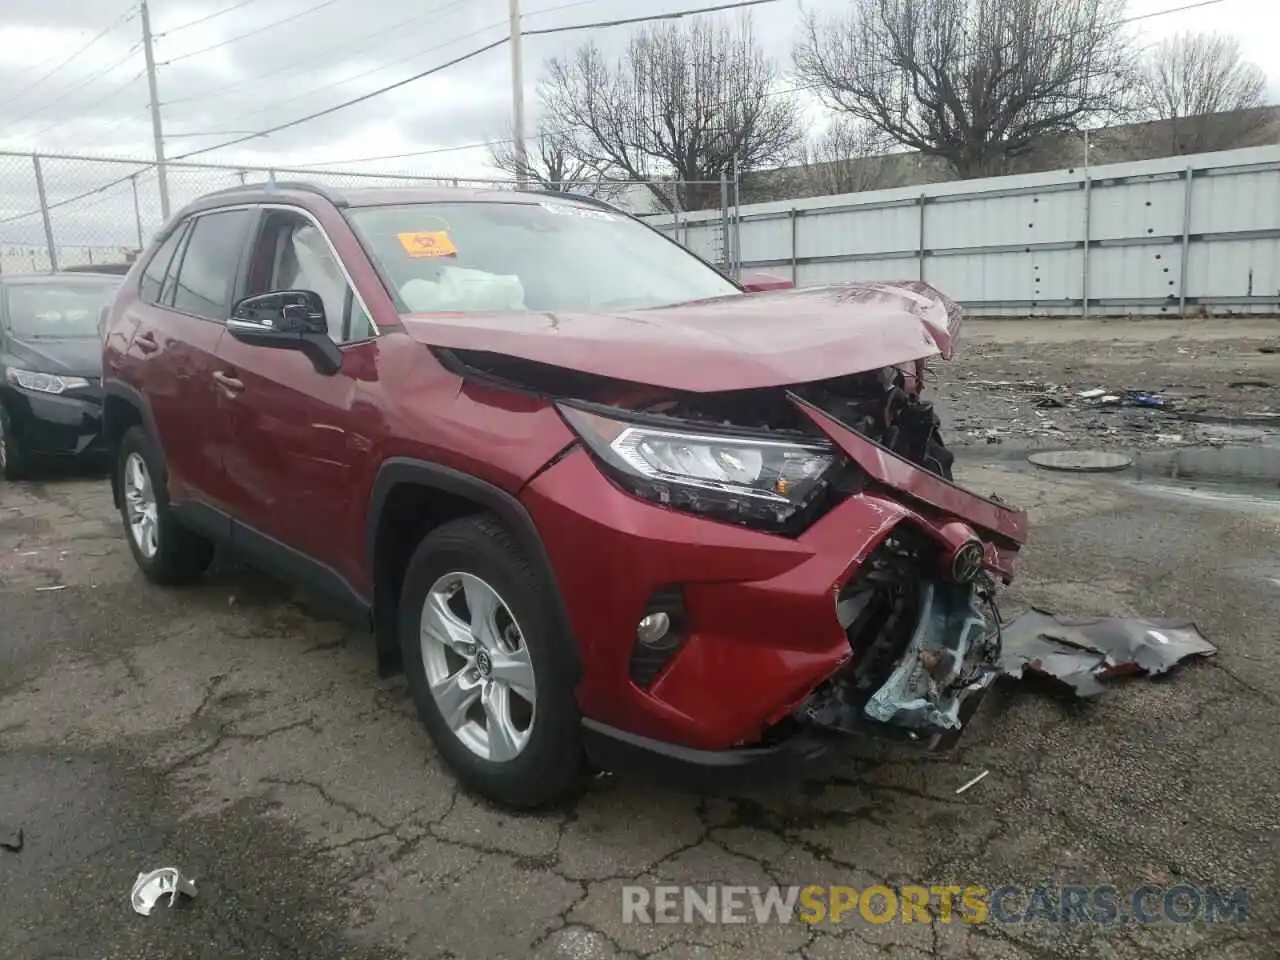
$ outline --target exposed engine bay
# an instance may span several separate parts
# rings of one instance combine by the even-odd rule
[[[546,395],[614,405],[656,416],[725,428],[813,435],[814,429],[787,398],[788,388],[770,388],[695,394],[648,387],[516,358],[470,351],[449,351],[441,358],[463,372],[475,373],[506,385]],[[907,373],[893,366],[790,387],[790,391],[810,402],[850,428],[915,464],[950,481],[954,455],[946,448],[941,435],[940,421],[932,404],[907,387]]]
[[[814,692],[800,708],[797,720],[844,733],[874,728],[913,740],[925,739],[933,750],[952,742],[985,692],[1000,673],[1000,619],[994,603],[995,584],[983,574],[966,583],[938,577],[937,549],[912,530],[899,530],[884,541],[838,595],[837,616],[848,637],[853,655],[848,666]]]
[[[952,481],[953,454],[946,449],[941,436],[940,421],[931,403],[906,389],[906,373],[897,367],[890,367],[792,387],[792,391],[849,427],[914,464]],[[662,401],[642,408],[648,411],[695,422],[770,430],[803,429],[793,406],[781,390],[757,390],[728,393],[696,395],[677,400]]]

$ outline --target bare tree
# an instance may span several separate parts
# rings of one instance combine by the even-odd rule
[[[766,56],[754,38],[750,18],[744,17],[735,24],[702,19],[656,25],[634,35],[623,55],[611,64],[591,41],[567,57],[550,59],[540,89],[540,100],[548,124],[575,131],[571,149],[575,159],[612,178],[645,181],[662,208],[702,209],[719,203],[721,175],[755,170],[790,159],[802,138],[800,105],[793,98],[775,96],[781,75],[777,63]]]
[[[1272,131],[1274,120],[1264,109],[1266,73],[1257,66],[1243,60],[1239,43],[1233,38],[1215,33],[1183,33],[1160,44],[1144,64],[1139,89],[1140,107],[1147,120],[1160,121],[1152,132],[1155,143],[1169,153],[1178,155],[1256,145],[1260,136]]]
[[[806,145],[800,172],[805,192],[814,195],[851,193],[890,186],[892,158],[885,155],[890,144],[880,131],[869,124],[843,116],[835,118],[824,132]]]
[[[598,166],[585,159],[571,132],[549,130],[544,122],[533,141],[526,144],[525,156],[521,157],[511,139],[491,142],[489,146],[490,162],[498,169],[518,179],[522,178],[547,190],[612,199],[621,190],[618,184],[609,182]]]
[[[852,0],[846,14],[825,18],[809,15],[794,55],[799,75],[815,86],[827,104],[871,125],[899,144],[945,160],[960,177],[992,175],[1046,137],[1074,132],[1085,121],[1119,115],[1129,102],[1134,66],[1132,47],[1122,29],[1124,3],[1113,0]]]

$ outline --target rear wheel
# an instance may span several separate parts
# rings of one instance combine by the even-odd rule
[[[131,551],[139,567],[148,579],[158,584],[178,584],[198,578],[210,564],[214,551],[214,543],[185,527],[174,517],[170,508],[167,489],[152,439],[141,427],[132,427],[122,436],[117,463],[121,516]]]
[[[26,474],[26,466],[22,453],[17,444],[11,428],[11,424],[7,411],[0,406],[0,476],[7,481],[16,481],[24,478]]]
[[[582,766],[578,712],[573,687],[572,652],[547,601],[549,586],[507,530],[492,516],[482,515],[449,522],[427,535],[413,555],[404,581],[399,618],[399,632],[407,678],[421,719],[446,762],[466,786],[499,803],[528,808],[551,802],[569,792]]]

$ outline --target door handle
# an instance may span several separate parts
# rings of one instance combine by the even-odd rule
[[[237,378],[221,371],[216,371],[212,373],[212,377],[217,384],[221,387],[228,396],[233,396],[244,390],[244,383]]]
[[[160,348],[153,332],[147,331],[138,335],[134,341],[139,350],[144,353],[153,353],[159,350]]]

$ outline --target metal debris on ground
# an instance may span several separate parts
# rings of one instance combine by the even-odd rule
[[[1104,681],[1126,676],[1163,674],[1191,656],[1213,656],[1217,651],[1192,622],[1160,619],[1118,618],[1061,618],[1034,607],[1002,627],[1001,669],[1004,674],[1020,680],[1027,672],[1048,676],[1069,686],[1080,697],[1093,697],[1104,691]]]
[[[194,881],[182,875],[177,867],[165,867],[138,875],[131,893],[131,903],[135,912],[148,917],[155,906],[163,896],[169,895],[169,906],[173,907],[179,894],[194,898],[196,894]]]
[[[956,789],[954,794],[959,795],[965,792],[988,776],[989,770],[984,769],[981,773]]]
[[[0,824],[0,847],[15,852],[20,852],[24,844],[24,833],[22,827],[10,828]]]

